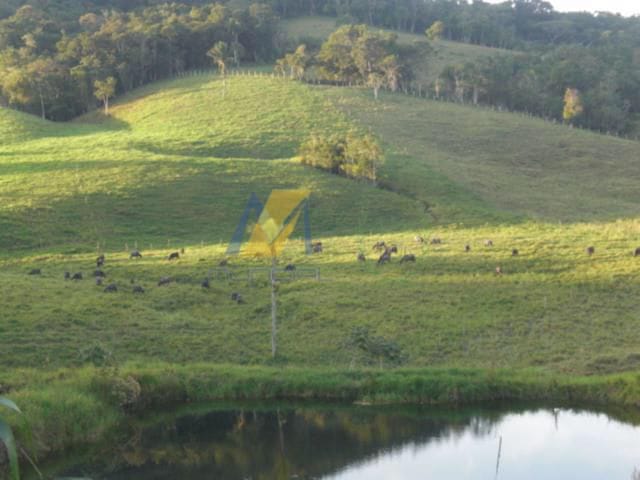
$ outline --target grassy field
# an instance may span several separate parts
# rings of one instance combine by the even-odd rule
[[[56,124],[0,109],[0,366],[0,391],[19,399],[48,432],[58,428],[46,412],[104,410],[105,430],[118,416],[94,397],[94,376],[105,376],[104,370],[84,369],[94,347],[147,389],[162,383],[165,395],[180,402],[165,384],[174,367],[183,373],[199,364],[188,390],[196,393],[208,370],[231,368],[234,373],[215,377],[233,391],[217,383],[211,394],[188,394],[189,399],[234,398],[246,390],[258,398],[276,372],[296,369],[293,396],[322,395],[322,390],[352,392],[344,397],[429,401],[492,399],[485,375],[507,370],[499,391],[507,398],[581,398],[593,401],[602,385],[602,398],[638,404],[636,372],[640,370],[639,330],[640,260],[631,254],[640,244],[639,144],[510,114],[386,94],[377,103],[367,90],[313,87],[268,76],[232,76],[226,95],[217,76],[205,75],[157,83],[118,100],[108,119],[97,112],[68,124]],[[265,275],[250,285],[246,270],[267,265],[265,260],[230,258],[233,281],[214,279],[208,291],[199,284],[225,255],[226,246],[252,191],[265,199],[272,188],[304,187],[313,190],[311,214],[313,236],[325,244],[325,252],[305,258],[298,229],[279,262],[320,269],[320,280],[282,278],[279,288],[279,359],[270,358],[270,293]],[[373,132],[383,143],[388,158],[381,172],[381,188],[305,168],[295,158],[296,148],[311,133],[351,130]],[[395,392],[393,375],[354,390],[349,372],[355,355],[344,342],[357,325],[398,343],[416,377]],[[417,257],[417,263],[376,266],[372,245],[382,239]],[[97,251],[106,253],[107,283],[116,282],[120,291],[108,294],[91,279]],[[82,421],[64,440],[42,439],[44,449],[86,440]],[[462,375],[456,381],[416,380],[422,370],[426,379],[445,370]],[[439,246],[416,244],[416,234],[443,239]],[[254,378],[245,380],[238,366],[260,366]],[[85,273],[83,282],[64,281],[64,271]],[[168,263],[167,253],[185,247],[184,257]],[[133,262],[127,255],[132,248],[141,248],[144,258]],[[334,375],[347,375],[330,386],[317,379]],[[230,293],[241,292],[246,304],[231,302]],[[159,277],[171,276],[176,282],[158,288]],[[145,286],[146,294],[133,295],[132,284]],[[366,263],[356,262],[358,252],[366,253]],[[593,245],[597,253],[588,257],[584,248]],[[42,268],[42,275],[27,275],[32,268]],[[624,381],[601,376],[622,373]],[[92,435],[99,436],[103,428],[94,424]],[[303,382],[305,368],[315,381]],[[572,382],[590,387],[571,389]]]
[[[460,64],[496,55],[513,55],[512,51],[489,47],[442,40],[431,42],[433,51],[424,61],[414,66],[416,83],[420,83],[424,89],[432,84],[446,66]],[[305,42],[313,44],[319,44],[338,28],[335,17],[305,16],[292,19],[282,20],[281,25],[289,40],[294,45]],[[427,41],[427,35],[393,31],[398,35],[398,40],[400,44],[410,45],[418,41]]]

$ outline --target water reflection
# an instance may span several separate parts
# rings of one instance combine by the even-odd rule
[[[334,407],[306,407],[271,409],[249,407],[239,411],[221,410],[188,413],[150,425],[134,425],[131,437],[119,447],[106,449],[80,465],[55,472],[64,476],[82,476],[115,480],[144,479],[324,479],[328,480],[487,479],[631,479],[635,467],[640,466],[640,428],[613,420],[605,415],[584,412],[541,410],[515,412],[441,411],[413,409],[400,410]]]

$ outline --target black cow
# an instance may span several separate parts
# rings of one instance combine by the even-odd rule
[[[292,264],[289,264],[285,266],[284,270],[287,271],[292,272],[296,270],[296,266]]]
[[[205,278],[201,283],[202,288],[206,288],[206,289],[210,288],[210,282],[209,278]]]
[[[640,247],[639,247],[635,249],[634,253],[634,257],[636,257],[640,256]]]
[[[357,256],[357,260],[361,262],[365,262],[366,260],[366,255],[365,257],[364,253],[359,253]]]
[[[167,258],[169,261],[174,260],[176,260],[180,258],[180,253],[178,252],[172,252]]]
[[[158,285],[158,286],[162,286],[170,284],[173,281],[172,278],[168,277],[163,277],[159,280]]]
[[[99,269],[98,269],[94,271],[94,276],[97,277],[106,278],[106,276],[105,272]]]
[[[593,255],[595,252],[595,247],[591,246],[589,246],[588,248],[587,246],[586,252],[589,256]]]
[[[140,251],[138,250],[133,250],[130,254],[130,259],[138,258],[142,258],[142,255]]]
[[[464,248],[465,252],[467,252],[467,253],[471,251],[471,249],[470,245],[466,244]]]
[[[96,264],[97,268],[99,268],[103,266],[105,262],[105,256],[106,255],[102,254],[96,258]]]
[[[117,285],[114,283],[109,285],[104,289],[105,294],[106,293],[110,293],[119,291],[118,290]]]
[[[141,286],[137,285],[132,288],[132,292],[135,294],[141,294],[145,293],[145,289]]]
[[[41,275],[42,272],[41,269],[31,269],[28,274],[31,275]]]
[[[400,263],[409,262],[416,262],[416,258],[414,254],[406,254],[401,258]]]
[[[71,280],[82,280],[83,278],[83,274],[79,272],[77,273],[76,273],[71,276]]]
[[[512,256],[518,256],[519,254],[519,250],[517,249],[513,249],[512,252]]]

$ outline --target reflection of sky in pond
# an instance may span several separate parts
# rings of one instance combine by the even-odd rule
[[[325,477],[326,480],[383,480],[494,479],[499,441],[502,436],[502,446],[498,479],[537,480],[561,479],[566,480],[630,480],[634,467],[640,467],[640,428],[624,424],[611,420],[604,415],[560,411],[557,416],[557,430],[554,415],[548,411],[506,415],[488,434],[477,435],[469,430],[440,438],[423,445],[415,444],[350,467],[335,475]]]

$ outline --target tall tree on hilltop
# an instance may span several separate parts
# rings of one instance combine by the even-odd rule
[[[117,84],[117,80],[113,77],[109,77],[104,80],[96,80],[94,83],[94,93],[95,97],[103,102],[105,115],[109,115],[109,101],[115,94]]]

